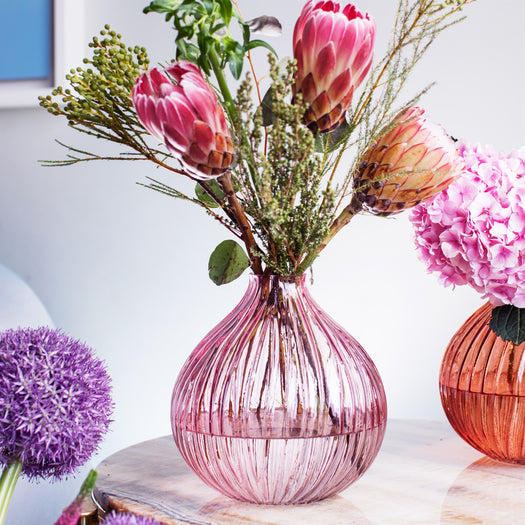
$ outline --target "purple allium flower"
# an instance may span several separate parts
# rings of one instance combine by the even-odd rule
[[[113,512],[105,518],[101,525],[162,525],[161,523],[151,518],[138,516],[133,514]]]
[[[23,462],[23,473],[30,478],[53,478],[60,479],[72,473],[89,459],[97,449],[108,428],[113,407],[110,391],[110,378],[102,361],[97,358],[89,347],[57,330],[46,327],[8,330],[0,334],[0,465],[9,465],[14,459]]]
[[[468,284],[490,301],[494,305],[511,304],[519,308],[525,308],[525,148],[510,154],[497,152],[491,149],[459,143],[457,148],[465,163],[466,169],[458,179],[433,199],[416,207],[409,218],[415,229],[415,240],[420,259],[427,265],[428,270],[438,273],[440,281],[446,286]]]

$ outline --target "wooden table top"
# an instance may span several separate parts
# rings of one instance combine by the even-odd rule
[[[525,523],[525,467],[495,462],[483,456],[463,442],[445,422],[406,420],[389,420],[383,446],[376,460],[362,478],[338,495],[317,503],[294,506],[271,506],[242,503],[225,497],[203,483],[184,463],[170,435],[129,447],[110,456],[97,467],[99,475],[93,499],[101,509],[133,512],[152,517],[165,524],[224,525],[294,525],[300,524],[417,525],[451,524],[466,525],[521,525]]]

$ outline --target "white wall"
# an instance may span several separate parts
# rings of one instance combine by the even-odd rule
[[[246,286],[246,277],[219,289],[207,279],[208,253],[227,235],[200,211],[137,186],[135,182],[160,174],[149,165],[139,163],[93,163],[64,168],[42,168],[37,160],[63,158],[65,151],[53,143],[54,138],[82,148],[109,150],[106,144],[90,142],[69,130],[64,122],[36,108],[0,110],[0,261],[22,276],[40,297],[58,327],[92,345],[107,362],[113,379],[117,408],[111,432],[93,463],[123,447],[170,432],[169,403],[173,382],[183,362],[200,338],[234,306]],[[416,258],[406,214],[393,219],[359,217],[333,241],[314,266],[314,298],[361,342],[376,362],[385,383],[391,417],[443,419],[436,382],[440,360],[449,338],[482,300],[470,289],[444,290]],[[470,18],[441,37],[414,75],[408,87],[413,91],[435,80],[439,83],[422,102],[430,118],[444,125],[452,135],[510,150],[525,143],[524,71],[523,66],[525,5],[521,0],[489,1],[481,1],[464,11]],[[172,33],[159,14],[142,15],[143,0],[90,0],[85,17],[86,35],[94,35],[108,21],[130,44],[145,44],[155,60],[169,59],[173,53]],[[19,483],[7,521],[11,525],[53,522],[78,489],[83,472],[76,480],[56,485]],[[243,0],[239,1],[246,19],[261,14],[276,14],[284,24],[285,35],[273,42],[281,55],[291,54],[291,30],[303,0],[267,0],[263,3]],[[394,2],[365,0],[358,5],[375,16],[378,28],[378,56],[391,29]]]

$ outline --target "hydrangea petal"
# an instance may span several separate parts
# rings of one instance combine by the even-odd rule
[[[483,147],[460,142],[456,149],[465,161],[465,168],[460,177],[434,199],[417,206],[411,214],[410,219],[414,227],[416,245],[420,259],[425,263],[429,271],[436,272],[441,282],[449,281],[457,276],[464,281],[457,284],[468,284],[495,305],[512,304],[520,308],[525,307],[525,208],[522,203],[525,196],[525,149],[510,153],[499,152],[490,147]]]

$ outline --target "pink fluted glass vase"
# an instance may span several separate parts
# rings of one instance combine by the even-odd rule
[[[379,451],[386,425],[386,401],[382,383],[374,364],[358,342],[318,307],[309,294],[303,276],[286,279],[281,277],[252,275],[246,293],[237,307],[203,339],[186,362],[176,382],[172,399],[172,428],[176,443],[184,459],[202,480],[225,495],[243,501],[265,504],[292,504],[316,501],[337,493],[358,479],[370,465]]]

